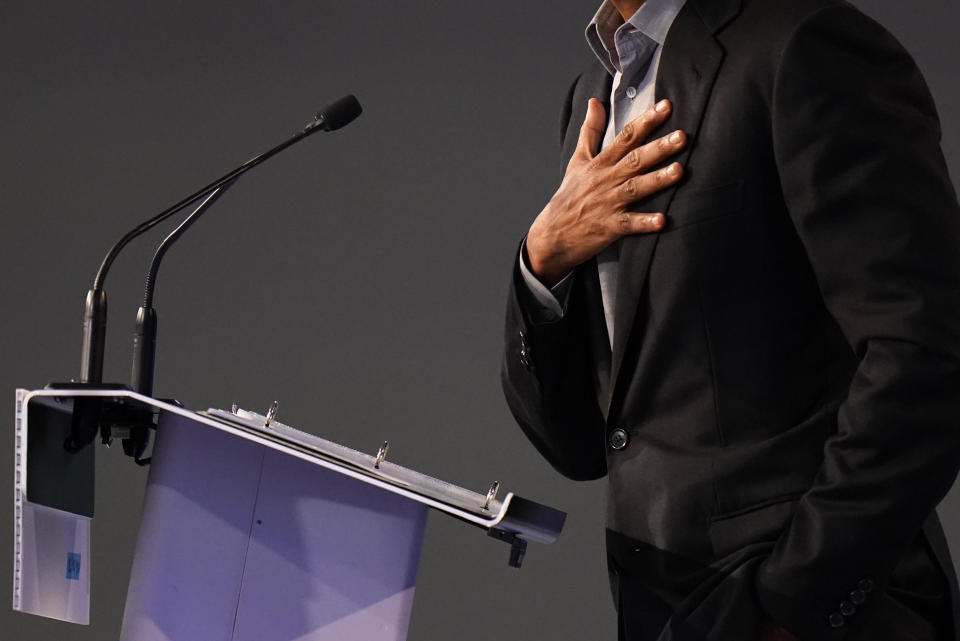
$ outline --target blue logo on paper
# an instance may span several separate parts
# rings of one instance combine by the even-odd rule
[[[66,579],[71,580],[79,580],[80,576],[81,559],[81,555],[76,553],[67,553]]]

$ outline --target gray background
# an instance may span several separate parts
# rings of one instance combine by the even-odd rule
[[[3,2],[0,6],[0,141],[0,268],[5,317],[0,334],[0,393],[8,420],[0,460],[0,497],[10,497],[14,387],[34,388],[78,374],[81,302],[104,252],[122,231],[300,128],[319,106],[354,91],[366,107],[362,118],[343,131],[315,136],[248,175],[169,254],[159,280],[160,346],[156,394],[176,397],[191,408],[242,406],[262,411],[276,397],[282,420],[368,452],[389,437],[392,460],[481,491],[496,478],[507,488],[570,512],[566,533],[554,546],[532,546],[523,571],[506,567],[507,548],[464,524],[433,515],[429,521],[410,639],[612,639],[616,636],[601,547],[603,482],[577,484],[560,478],[540,459],[513,423],[499,391],[498,366],[505,287],[517,242],[556,184],[558,107],[570,80],[588,56],[581,31],[595,9],[594,1],[448,3],[242,2]],[[0,509],[0,637],[21,640],[109,640],[117,635],[146,472],[113,451],[98,451],[97,517],[94,522],[92,625],[83,628],[10,612],[11,507]],[[955,179],[960,175],[960,92],[955,81],[960,6],[944,0],[861,0],[856,3],[892,30],[915,55],[936,96],[943,122],[944,148]],[[132,322],[156,235],[132,244],[115,265],[107,284],[111,304],[106,379],[127,381]],[[952,542],[960,541],[960,493],[956,489],[941,508]]]

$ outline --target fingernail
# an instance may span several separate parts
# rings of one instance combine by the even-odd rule
[[[675,163],[670,166],[667,170],[668,175],[674,177],[678,175],[680,171],[680,168],[678,164]]]
[[[661,226],[664,222],[664,218],[663,214],[655,214],[650,217],[650,222],[654,225]]]
[[[672,133],[669,138],[669,142],[673,143],[674,144],[678,144],[680,143],[682,138],[681,134],[679,131]]]
[[[669,106],[669,100],[663,100],[656,104],[655,109],[658,112],[664,112],[668,110]]]

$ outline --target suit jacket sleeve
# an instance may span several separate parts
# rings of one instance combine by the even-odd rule
[[[782,53],[771,105],[775,155],[787,207],[814,270],[826,304],[858,358],[858,366],[839,414],[836,434],[825,444],[824,461],[810,490],[802,497],[794,517],[757,575],[757,593],[764,610],[803,640],[840,638],[858,615],[842,616],[841,608],[850,613],[851,591],[874,585],[873,594],[882,591],[890,574],[925,520],[955,481],[960,459],[960,213],[939,144],[940,130],[932,99],[915,64],[890,34],[846,4],[821,10],[802,23]],[[869,617],[869,600],[857,609]]]
[[[529,312],[528,293],[517,260],[515,266],[508,297],[505,327],[505,350],[502,363],[501,378],[506,400],[515,418],[529,439],[550,464],[562,474],[574,480],[598,479],[606,474],[603,418],[599,408],[593,383],[593,361],[590,354],[580,270],[574,270],[565,314],[556,320],[536,322]]]
[[[590,354],[581,267],[571,274],[562,316],[549,320],[532,312],[531,296],[520,269],[521,256],[517,255],[508,294],[501,379],[508,406],[527,437],[552,466],[562,474],[575,480],[598,479],[606,474],[604,422],[596,397],[593,377],[594,363]],[[579,75],[569,89],[560,119],[561,145],[571,114],[571,102]]]

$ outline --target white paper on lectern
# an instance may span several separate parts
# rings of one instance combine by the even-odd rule
[[[15,610],[84,625],[89,624],[90,584],[90,521],[88,517],[27,501],[26,478],[27,445],[25,400],[28,392],[18,388],[16,399],[15,425],[14,516],[15,520],[13,606]]]
[[[24,501],[18,580],[19,611],[80,624],[89,624],[90,583],[89,542],[90,518]]]

